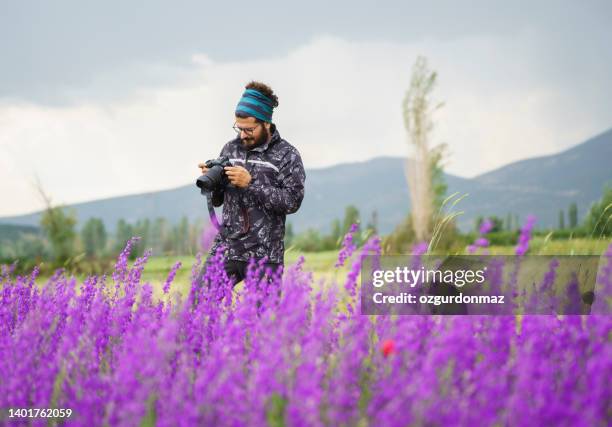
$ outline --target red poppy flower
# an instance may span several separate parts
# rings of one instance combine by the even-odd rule
[[[381,351],[384,356],[384,357],[388,357],[391,354],[396,352],[395,342],[390,339],[388,339],[383,341],[381,347]]]

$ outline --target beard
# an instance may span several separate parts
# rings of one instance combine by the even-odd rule
[[[264,127],[262,127],[262,131],[259,137],[258,138],[250,137],[245,138],[241,139],[242,144],[246,147],[255,147],[263,144],[267,141],[269,137],[269,133],[267,129]]]

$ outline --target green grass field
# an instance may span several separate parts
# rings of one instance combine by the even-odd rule
[[[142,281],[152,283],[155,295],[160,296],[162,287],[172,266],[178,261],[182,261],[182,266],[178,271],[171,288],[171,292],[178,292],[184,296],[189,293],[191,270],[196,260],[195,256],[159,256],[150,258],[143,273]],[[338,254],[337,250],[321,252],[301,253],[295,250],[286,251],[285,263],[287,267],[295,263],[302,254],[305,259],[304,270],[312,273],[314,286],[329,285],[343,282],[351,263],[339,269],[334,268]],[[549,240],[537,237],[531,240],[529,254],[552,255],[601,255],[612,241],[600,239]],[[514,253],[514,246],[493,246],[489,248],[490,254],[503,255],[510,255]],[[49,276],[40,276],[37,282],[41,284],[46,282]],[[75,276],[79,283],[83,282],[86,276]],[[235,290],[239,291],[242,285],[240,283]]]
[[[156,292],[161,289],[172,266],[178,261],[182,261],[182,266],[178,271],[171,288],[174,291],[178,291],[183,295],[187,295],[189,288],[191,272],[192,267],[196,261],[195,256],[183,256],[175,257],[170,256],[166,257],[154,257],[150,258],[143,273],[143,281],[152,283]],[[326,283],[331,283],[335,280],[339,280],[346,275],[347,267],[336,269],[334,266],[336,262],[338,251],[327,251],[323,252],[304,253],[305,262],[303,270],[312,272],[315,284],[319,284],[322,280]],[[287,267],[296,263],[301,254],[296,251],[287,251],[285,258],[285,264]],[[238,285],[236,289],[239,290],[241,285]]]
[[[171,292],[178,292],[184,296],[188,294],[190,287],[192,268],[196,262],[196,256],[154,256],[149,258],[142,275],[141,283],[148,282],[152,284],[156,296],[162,296],[162,288],[173,265],[179,260],[182,264],[172,283]],[[338,254],[338,250],[321,252],[304,253],[305,261],[304,270],[312,272],[315,285],[320,284],[322,280],[326,283],[332,283],[346,277],[347,267],[337,269],[334,267]],[[295,264],[300,256],[298,251],[286,251],[285,262],[286,267]],[[46,283],[51,274],[41,274],[36,281],[40,285]],[[82,283],[88,276],[78,274],[74,276],[78,283]],[[236,288],[238,292],[243,285],[239,284]],[[109,277],[112,272],[108,271]]]

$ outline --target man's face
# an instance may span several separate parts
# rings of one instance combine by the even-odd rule
[[[245,147],[249,147],[263,143],[268,140],[269,134],[268,128],[269,124],[267,123],[258,123],[254,117],[250,117],[244,118],[236,117],[235,127],[242,129],[239,134],[241,141]]]

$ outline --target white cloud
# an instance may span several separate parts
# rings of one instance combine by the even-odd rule
[[[216,156],[224,142],[234,136],[231,127],[234,107],[246,82],[255,78],[269,83],[279,95],[280,105],[274,116],[282,136],[301,150],[306,167],[320,167],[348,161],[362,160],[381,155],[403,155],[408,151],[401,116],[401,100],[409,83],[411,67],[418,53],[427,55],[430,66],[439,72],[439,86],[434,96],[447,103],[438,115],[433,142],[447,142],[452,153],[447,171],[469,177],[521,158],[551,153],[579,142],[607,128],[608,102],[593,101],[593,92],[577,90],[579,84],[550,82],[537,56],[542,54],[527,39],[516,36],[506,39],[465,38],[449,42],[424,40],[419,43],[351,42],[324,36],[300,47],[287,56],[241,62],[216,63],[202,53],[193,55],[194,73],[177,73],[176,83],[170,86],[141,88],[117,98],[60,108],[4,101],[0,108],[0,215],[13,215],[42,207],[30,182],[36,173],[56,202],[68,203],[174,187],[195,181],[198,162]]]

